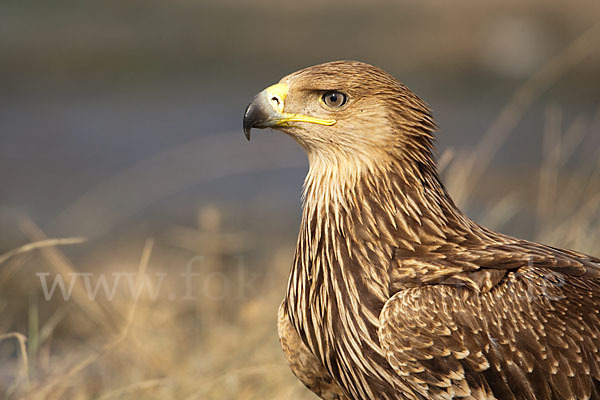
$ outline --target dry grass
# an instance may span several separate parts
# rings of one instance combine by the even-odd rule
[[[4,315],[2,326],[14,326],[16,318],[26,325],[18,331],[0,335],[0,352],[2,363],[0,388],[5,398],[54,399],[121,398],[192,399],[223,398],[311,398],[295,380],[285,365],[279,350],[275,324],[275,314],[285,283],[292,246],[280,245],[269,258],[256,263],[268,263],[259,274],[246,271],[244,265],[232,267],[228,252],[239,247],[235,243],[249,240],[247,236],[223,232],[218,220],[221,212],[214,207],[205,207],[200,214],[198,227],[171,227],[164,232],[157,247],[151,239],[141,249],[131,242],[122,246],[128,256],[142,252],[138,264],[104,256],[107,264],[94,272],[136,272],[135,288],[142,287],[142,277],[165,271],[160,265],[185,265],[184,260],[199,249],[180,249],[176,247],[195,246],[203,249],[204,262],[193,270],[203,275],[195,278],[194,294],[198,299],[187,300],[180,298],[186,294],[185,280],[178,277],[183,268],[170,271],[156,300],[145,294],[133,300],[126,285],[120,285],[112,302],[100,295],[92,302],[82,280],[76,281],[70,301],[63,301],[58,294],[49,303],[44,300],[39,280],[34,274],[38,270],[64,276],[81,271],[71,264],[58,245],[71,243],[76,240],[41,239],[2,257],[7,260],[0,272],[3,284],[0,302]],[[44,235],[29,219],[21,222],[21,229],[34,239]],[[225,298],[219,294],[225,284],[239,285],[245,292],[235,289]],[[22,313],[8,309],[16,302],[31,304]],[[240,271],[247,275],[250,285],[246,288],[238,280]],[[279,242],[275,237],[264,237],[273,243]],[[172,293],[179,297],[173,301],[168,297]],[[40,254],[24,253],[36,249]],[[13,293],[24,286],[23,293]],[[38,280],[28,285],[25,280]]]
[[[7,399],[229,399],[310,399],[314,397],[297,382],[285,364],[279,349],[275,323],[276,310],[282,295],[293,252],[294,241],[281,239],[277,232],[240,232],[222,221],[225,211],[217,207],[201,207],[196,227],[167,227],[157,239],[144,242],[122,240],[112,247],[100,244],[86,244],[94,262],[84,267],[73,264],[60,245],[75,244],[79,239],[50,239],[30,220],[24,218],[17,228],[32,240],[29,244],[0,256],[0,349],[0,394]],[[548,108],[544,144],[544,160],[536,174],[539,178],[532,212],[523,211],[527,183],[522,178],[515,187],[515,175],[503,186],[478,220],[494,227],[505,227],[525,212],[535,226],[534,238],[547,243],[573,248],[597,255],[600,241],[600,161],[591,168],[586,164],[571,166],[568,176],[561,172],[587,134],[598,134],[598,119],[588,124],[577,118],[564,129],[560,109],[552,106]],[[83,271],[108,274],[126,272],[134,275],[134,288],[140,288],[146,275],[158,280],[156,273],[169,273],[155,300],[148,293],[134,299],[127,284],[118,286],[113,300],[99,294],[93,301],[82,279],[76,280],[70,301],[63,301],[58,295],[46,302],[36,271],[66,277]],[[482,187],[480,183],[488,162],[516,122],[514,115],[495,129],[502,133],[499,143],[494,135],[493,146],[481,145],[490,150],[476,152],[467,159],[458,148],[443,155],[444,178],[453,194],[461,194],[462,207],[468,207]],[[180,276],[189,260],[199,262],[197,282],[201,290],[196,299],[185,299],[187,281]],[[582,59],[580,51],[574,57],[567,52],[569,66]],[[555,72],[543,82],[547,87],[561,74]],[[529,104],[516,94],[519,108]],[[239,254],[247,254],[248,259],[240,261]],[[262,266],[252,271],[247,265]],[[515,110],[512,102],[506,109]]]

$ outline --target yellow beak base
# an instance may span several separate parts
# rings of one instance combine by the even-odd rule
[[[333,119],[323,119],[302,114],[284,113],[285,103],[289,89],[287,84],[283,83],[279,83],[269,87],[258,94],[247,107],[245,112],[243,125],[245,133],[247,139],[250,140],[250,132],[252,128],[269,128],[288,126],[293,122],[304,122],[327,126],[334,125],[337,121]]]

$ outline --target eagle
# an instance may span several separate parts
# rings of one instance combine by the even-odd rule
[[[544,245],[494,232],[469,219],[453,202],[438,175],[434,150],[436,125],[429,107],[404,85],[383,70],[361,62],[337,61],[314,66],[292,73],[256,95],[244,112],[243,127],[248,140],[252,128],[274,128],[294,138],[308,154],[309,166],[303,189],[302,219],[287,291],[278,313],[278,331],[286,359],[294,374],[321,399],[600,399],[600,259],[574,251]]]

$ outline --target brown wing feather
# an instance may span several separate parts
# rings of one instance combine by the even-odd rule
[[[291,325],[286,310],[284,301],[280,306],[278,316],[278,328],[281,345],[288,363],[295,376],[308,388],[324,400],[348,400],[344,396],[342,390],[334,381],[327,371],[315,356],[306,346],[302,341],[295,328]]]
[[[600,320],[598,308],[600,301],[600,280],[566,275],[544,268],[526,267],[512,271],[505,271],[505,278],[486,293],[479,293],[464,285],[430,285],[399,291],[386,304],[380,316],[379,339],[391,365],[417,392],[430,399],[462,398],[535,399],[551,398],[600,399]]]

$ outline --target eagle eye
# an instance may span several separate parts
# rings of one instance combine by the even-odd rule
[[[322,95],[322,100],[325,105],[331,108],[338,108],[343,106],[347,101],[347,97],[345,94],[338,91],[329,91]]]

